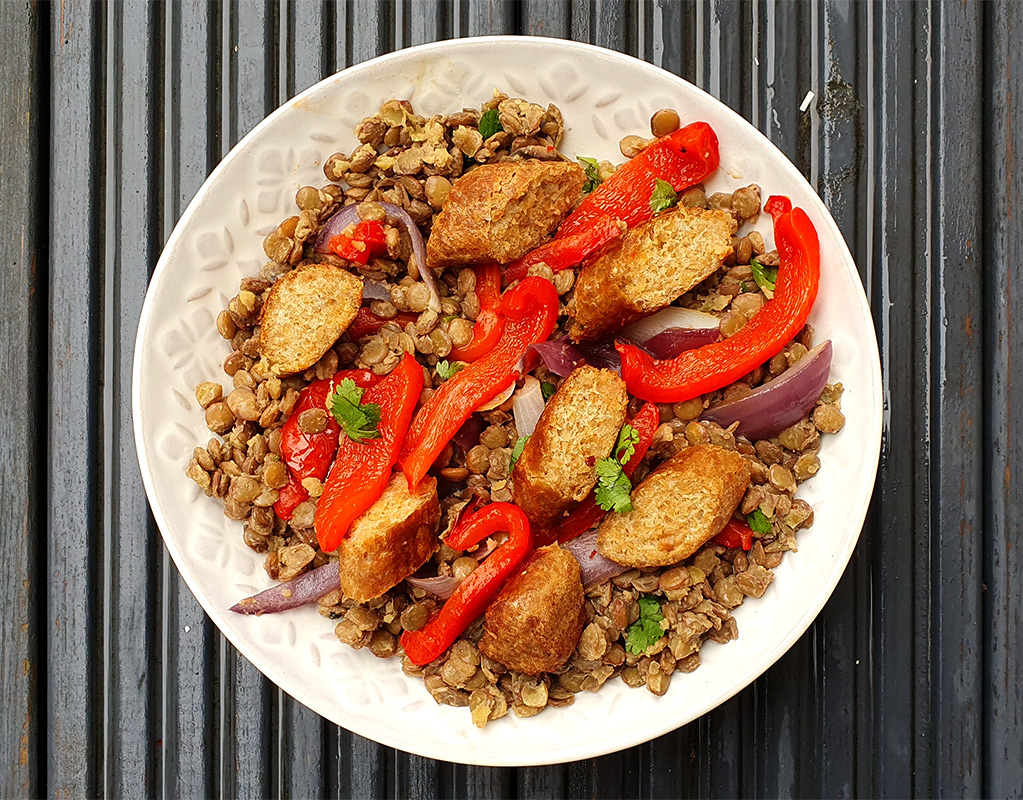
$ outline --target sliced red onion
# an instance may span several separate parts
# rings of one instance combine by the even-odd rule
[[[378,300],[387,301],[391,301],[391,294],[388,288],[384,284],[368,279],[363,279],[363,301],[373,301]]]
[[[797,364],[772,380],[739,399],[712,407],[704,412],[701,419],[727,427],[738,421],[737,432],[752,441],[771,437],[802,419],[811,411],[826,385],[832,361],[832,343],[828,340],[811,349]]]
[[[642,344],[642,348],[656,358],[662,359],[674,358],[683,352],[716,342],[720,337],[718,327],[712,328],[668,328],[650,338]]]
[[[712,315],[690,309],[673,306],[668,307],[625,328],[621,332],[622,336],[636,342],[643,343],[656,335],[669,328],[712,328],[717,329],[719,325],[719,319]]]
[[[597,549],[597,530],[592,530],[562,545],[562,547],[574,556],[580,565],[584,587],[600,584],[630,569],[609,559],[599,553]]]
[[[644,346],[620,335],[603,339],[596,342],[587,342],[578,344],[587,364],[595,367],[610,370],[620,374],[621,368],[620,357],[615,347],[615,338],[622,339],[629,341],[642,349]]]
[[[440,296],[435,276],[427,266],[425,243],[417,225],[407,212],[393,204],[381,201],[376,203],[384,209],[387,223],[400,226],[409,234],[412,246],[416,269],[430,292],[429,308],[439,313],[442,309]],[[352,224],[357,224],[360,220],[357,209],[358,204],[352,204],[343,207],[325,222],[319,233],[314,248],[320,252],[329,252],[328,244],[331,238],[342,233]]]
[[[466,452],[479,443],[479,438],[485,426],[485,422],[479,415],[474,413],[466,421],[455,435],[452,440]]]
[[[251,597],[245,598],[230,609],[233,613],[249,615],[259,615],[284,611],[310,603],[340,588],[339,568],[337,562],[331,562],[303,574],[291,581],[280,583]]]
[[[583,353],[579,347],[571,343],[568,339],[550,340],[531,345],[527,350],[537,353],[543,360],[548,370],[559,377],[567,377],[584,357]]]
[[[512,395],[515,389],[515,381],[513,380],[509,385],[490,400],[478,406],[475,410],[479,412],[488,411],[495,409],[505,403]]]
[[[522,387],[516,391],[513,398],[512,405],[516,428],[519,436],[531,435],[545,407],[541,386],[539,381],[534,376],[527,376]]]
[[[408,577],[404,581],[410,586],[423,590],[432,594],[441,599],[448,599],[454,591],[460,585],[461,580],[453,576],[438,576],[424,578]]]

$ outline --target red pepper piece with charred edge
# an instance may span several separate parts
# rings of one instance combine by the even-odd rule
[[[620,221],[628,228],[651,218],[653,213],[650,202],[657,180],[667,181],[677,193],[704,180],[716,170],[720,161],[717,136],[706,122],[694,122],[652,143],[638,155],[624,164],[610,177],[595,189],[560,226],[554,240],[533,250],[508,267],[505,274],[509,282],[525,276],[531,266],[544,261],[553,271],[575,266],[606,243],[621,235]]]
[[[446,543],[456,550],[466,550],[498,532],[508,532],[508,539],[502,544],[458,586],[437,615],[420,630],[402,633],[400,641],[406,655],[414,664],[422,666],[435,660],[447,650],[475,619],[482,615],[506,581],[531,552],[533,543],[528,519],[520,508],[512,504],[498,502],[484,507],[461,522],[449,535]]]
[[[333,391],[335,385],[346,378],[351,378],[361,388],[368,388],[380,379],[368,370],[351,369],[339,371],[332,378],[313,382],[302,391],[291,414],[281,428],[280,453],[289,473],[289,483],[281,489],[274,510],[281,519],[290,520],[296,507],[309,498],[309,493],[300,482],[306,478],[324,479],[337,452],[340,431],[340,427],[328,410],[326,428],[318,433],[304,433],[299,426],[299,417],[303,411],[314,409],[326,409],[326,400]]]
[[[406,354],[396,368],[378,383],[366,390],[362,398],[362,404],[377,403],[380,407],[379,438],[355,442],[347,436],[340,437],[336,459],[331,469],[315,515],[315,528],[321,551],[330,552],[336,549],[348,531],[353,521],[375,502],[382,492],[390,476],[414,409],[422,391],[424,378],[422,368],[411,354]]]
[[[732,517],[721,531],[710,541],[714,544],[735,548],[741,547],[744,551],[748,551],[753,547],[754,537],[752,529],[747,525]]]
[[[615,345],[622,358],[622,375],[632,395],[654,402],[683,402],[731,384],[774,356],[803,328],[816,297],[820,274],[820,248],[817,233],[807,214],[801,208],[792,208],[787,198],[772,197],[764,207],[775,217],[775,236],[780,258],[780,266],[774,295],[746,325],[728,339],[685,352],[672,359],[657,360],[633,345],[619,342]]]
[[[456,361],[473,362],[490,352],[499,340],[503,329],[503,322],[499,311],[501,300],[501,271],[499,265],[480,265],[473,268],[476,278],[476,287],[475,291],[480,303],[480,310],[473,328],[472,341],[461,347],[454,347],[449,356]]]
[[[549,530],[535,533],[538,545],[548,544],[554,541],[565,543],[590,530],[600,522],[607,512],[598,505],[595,498],[595,494],[592,490],[583,501],[574,509],[555,527]],[[629,422],[638,435],[639,439],[635,446],[635,451],[623,468],[626,475],[631,478],[652,444],[654,434],[660,423],[660,413],[656,404],[646,403]]]
[[[415,490],[440,453],[476,408],[494,397],[519,376],[518,366],[528,346],[547,339],[554,327],[558,312],[558,296],[551,281],[531,275],[502,295],[500,312],[504,320],[504,329],[498,342],[490,352],[457,373],[441,385],[418,412],[409,431],[400,460],[411,491]]]

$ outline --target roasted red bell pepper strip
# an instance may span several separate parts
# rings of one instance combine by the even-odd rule
[[[339,546],[354,520],[375,502],[386,486],[413,413],[423,388],[423,370],[412,354],[406,354],[396,368],[378,383],[366,390],[362,398],[362,404],[375,403],[380,405],[379,438],[355,442],[347,436],[341,436],[336,457],[317,507],[315,518],[315,528],[321,551],[330,553]]]
[[[732,517],[719,534],[712,539],[712,543],[728,547],[741,548],[745,551],[749,551],[753,547],[754,537],[753,532],[749,526]]]
[[[481,564],[462,581],[435,617],[418,631],[403,633],[400,640],[406,655],[414,664],[422,666],[434,661],[447,650],[475,619],[483,613],[496,596],[505,582],[532,551],[532,537],[527,517],[519,507],[509,503],[493,503],[472,514],[459,524],[448,537],[447,544],[458,550],[464,550],[477,544],[496,533],[506,531],[509,537]]]
[[[374,220],[363,220],[354,225],[351,230],[331,237],[328,243],[328,249],[344,259],[362,264],[367,264],[371,257],[386,254],[387,250],[386,241],[386,232],[382,222]]]
[[[537,544],[545,544],[555,541],[563,543],[571,540],[595,527],[603,518],[607,512],[597,504],[594,493],[592,490],[583,501],[574,509],[556,526],[548,531],[536,532]],[[653,437],[660,423],[660,412],[656,404],[646,403],[629,422],[638,434],[639,439],[635,446],[635,451],[623,468],[626,475],[631,478],[652,444]]]
[[[446,445],[476,408],[494,397],[520,375],[517,368],[528,346],[547,339],[554,327],[558,313],[558,295],[552,283],[541,277],[529,276],[502,295],[500,312],[504,320],[503,332],[498,342],[490,352],[457,373],[441,385],[418,412],[409,431],[400,460],[411,491],[415,489]]]
[[[781,199],[771,198],[765,207],[779,209],[775,222],[775,237],[780,257],[780,266],[774,295],[749,322],[734,335],[724,340],[682,353],[673,359],[657,360],[633,345],[617,342],[616,346],[622,358],[622,375],[631,394],[655,402],[681,402],[729,385],[777,354],[804,326],[817,294],[820,272],[820,249],[817,233],[807,214],[800,207],[784,212]]]
[[[367,335],[377,332],[381,327],[389,322],[394,322],[404,329],[406,324],[417,321],[419,315],[409,312],[399,312],[392,318],[381,317],[374,313],[369,308],[361,307],[357,312],[352,322],[346,330],[349,341],[355,341]]]
[[[282,460],[288,468],[289,483],[280,490],[278,499],[274,506],[275,511],[281,519],[290,520],[296,507],[310,496],[300,482],[306,478],[324,479],[337,452],[340,427],[328,411],[326,428],[318,433],[306,433],[301,430],[298,423],[300,414],[306,410],[318,408],[325,409],[328,396],[332,393],[334,384],[350,377],[359,387],[368,388],[379,379],[369,370],[350,369],[341,371],[331,378],[314,382],[303,390],[291,414],[281,428],[280,452]]]
[[[706,122],[694,122],[652,143],[638,155],[621,166],[616,172],[593,191],[560,226],[554,240],[528,253],[505,270],[509,282],[527,274],[529,267],[543,261],[555,271],[577,265],[585,256],[622,234],[619,219],[629,228],[652,217],[651,196],[658,180],[666,181],[678,192],[704,180],[716,170],[720,161],[717,136]],[[569,254],[559,248],[558,241],[570,237],[578,237],[573,240],[583,246]]]
[[[501,300],[501,268],[495,264],[474,267],[476,278],[476,293],[480,303],[480,310],[473,328],[473,337],[469,343],[461,347],[454,347],[449,356],[456,361],[472,362],[489,353],[499,340],[503,329],[503,321],[499,312]]]

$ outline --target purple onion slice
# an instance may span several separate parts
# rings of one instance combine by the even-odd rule
[[[771,437],[801,420],[813,409],[827,382],[832,360],[832,343],[827,340],[813,348],[795,365],[776,378],[755,389],[743,398],[708,408],[700,418],[727,427],[738,421],[737,432],[752,441]]]
[[[233,612],[246,615],[261,615],[289,610],[317,600],[333,591],[340,589],[340,576],[337,562],[331,562],[303,574],[291,581],[280,583],[253,596],[242,600],[229,609]]]
[[[597,549],[597,531],[594,529],[562,545],[562,547],[576,558],[580,565],[582,576],[582,582],[584,587],[600,584],[630,569],[601,555]]]

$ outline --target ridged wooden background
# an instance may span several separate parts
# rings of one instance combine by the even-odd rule
[[[1020,797],[1023,792],[1023,563],[1019,378],[1023,325],[1014,281],[1023,237],[1019,225],[1023,29],[1014,2],[680,2],[405,0],[158,3],[2,0],[0,9],[0,597],[0,795],[225,797],[960,796]],[[293,702],[235,653],[209,621],[174,570],[146,507],[130,426],[130,369],[136,324],[149,276],[176,219],[208,173],[242,135],[293,94],[338,69],[416,42],[492,33],[541,34],[592,42],[660,64],[713,93],[764,131],[808,175],[841,226],[861,271],[879,335],[886,387],[884,444],[875,498],[859,547],[831,602],[804,638],[752,687],[704,718],[646,745],[589,762],[516,770],[453,766],[395,752],[340,730]],[[798,110],[808,89],[816,94],[805,113]]]

